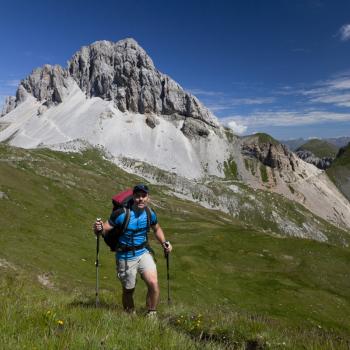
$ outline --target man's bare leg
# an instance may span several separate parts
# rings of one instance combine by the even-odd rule
[[[160,291],[158,283],[157,272],[158,271],[146,271],[142,273],[142,278],[145,282],[147,286],[148,290],[146,298],[146,306],[148,310],[156,310],[159,300]]]
[[[122,301],[123,306],[125,311],[128,312],[133,312],[134,308],[134,304],[133,295],[135,288],[131,289],[129,289],[123,288]]]

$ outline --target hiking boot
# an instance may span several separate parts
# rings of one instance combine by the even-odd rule
[[[152,319],[156,319],[157,317],[157,311],[155,310],[148,310],[148,312],[146,314],[146,318]]]
[[[136,310],[132,309],[124,309],[124,312],[130,315],[136,315]]]

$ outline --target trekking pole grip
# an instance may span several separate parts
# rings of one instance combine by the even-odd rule
[[[96,236],[98,236],[102,234],[103,230],[103,225],[102,223],[102,228],[101,229],[97,231]],[[102,222],[102,219],[100,218],[96,218],[96,222]]]
[[[170,242],[169,244],[169,241],[166,241],[162,243],[162,244],[164,251],[164,257],[167,258],[168,258],[169,252],[166,251],[166,250],[169,246]]]

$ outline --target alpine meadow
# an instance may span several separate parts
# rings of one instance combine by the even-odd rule
[[[1,342],[8,349],[36,348],[41,349],[120,349],[191,348],[226,349],[254,348],[291,349],[305,348],[324,349],[347,349],[349,345],[349,272],[347,268],[350,257],[349,249],[340,243],[323,243],[312,240],[288,237],[265,231],[218,211],[206,209],[193,202],[179,199],[169,194],[168,187],[153,185],[154,194],[152,204],[161,218],[161,223],[176,248],[171,257],[170,266],[171,306],[166,303],[165,261],[159,248],[155,244],[162,294],[160,316],[158,320],[146,320],[143,315],[143,289],[138,290],[136,295],[137,315],[124,314],[120,305],[121,290],[115,276],[113,255],[106,246],[101,249],[100,265],[101,287],[101,308],[95,308],[95,239],[91,231],[91,223],[97,212],[106,218],[110,214],[110,194],[142,180],[110,164],[99,151],[92,149],[80,153],[61,153],[48,150],[26,150],[1,145],[1,248]],[[288,204],[281,199],[280,204],[288,212]],[[16,222],[8,223],[8,217],[16,217]]]

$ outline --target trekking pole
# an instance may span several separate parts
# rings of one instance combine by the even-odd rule
[[[167,292],[168,300],[167,298],[168,304],[169,306],[171,302],[170,297],[170,283],[169,279],[170,281],[169,266],[169,252],[168,254],[165,250],[164,254],[166,259],[167,275]]]
[[[99,231],[96,236],[96,258],[95,262],[96,270],[96,279],[95,298],[96,298],[95,303],[96,307],[100,306],[99,305],[99,248],[100,232],[102,231]],[[101,221],[101,218],[97,218],[96,221]]]
[[[171,302],[170,297],[170,283],[169,279],[170,281],[169,270],[169,255],[167,252],[166,256],[167,270],[167,284],[168,300],[168,304],[169,306]]]

